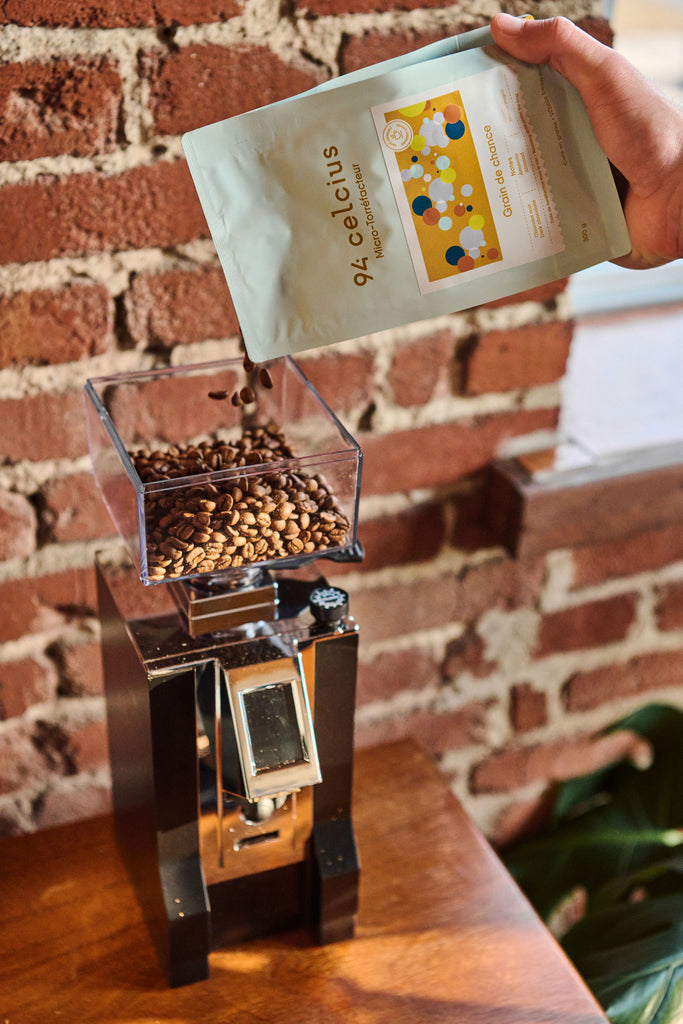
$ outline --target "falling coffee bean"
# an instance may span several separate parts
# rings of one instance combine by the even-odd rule
[[[245,405],[253,403],[255,400],[255,395],[253,390],[250,387],[246,386],[240,390],[239,395],[240,401]]]
[[[252,372],[255,367],[254,362],[250,359],[248,355],[245,354],[243,361],[243,366],[244,370],[248,373]]]
[[[259,371],[259,379],[262,386],[267,389],[273,389],[273,383],[271,375],[266,367],[261,367]]]
[[[228,391],[224,390],[215,390],[208,392],[208,397],[215,400],[225,400],[228,396]]]

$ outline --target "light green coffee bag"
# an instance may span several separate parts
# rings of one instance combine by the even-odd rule
[[[591,265],[629,252],[631,245],[608,161],[597,144],[583,103],[574,88],[550,68],[525,65],[496,48],[488,30],[478,30],[328,82],[304,94],[187,133],[182,139],[187,160],[231,293],[249,356],[258,362],[463,309],[561,278]]]

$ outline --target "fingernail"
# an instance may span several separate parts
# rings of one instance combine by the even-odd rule
[[[520,32],[522,27],[523,22],[528,16],[520,18],[514,16],[507,13],[500,13],[496,15],[496,23],[500,30],[507,34],[516,34]]]

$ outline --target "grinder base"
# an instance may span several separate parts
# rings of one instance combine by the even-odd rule
[[[229,633],[191,637],[175,601],[143,613],[139,608],[140,584],[134,566],[97,558],[97,574],[114,808],[119,843],[171,986],[182,985],[208,977],[210,949],[308,924],[318,942],[325,943],[353,936],[358,902],[359,864],[351,817],[353,730],[358,643],[357,627],[349,615],[337,623],[319,624],[308,610],[308,595],[325,580],[278,580],[278,618]],[[263,858],[271,834],[260,825],[240,850],[245,865],[224,880],[215,865],[208,869],[200,835],[205,794],[201,791],[201,727],[197,707],[198,679],[210,668],[229,677],[231,667],[280,659],[293,654],[304,668],[315,733],[322,781],[293,794],[293,807],[307,808],[306,835],[298,833],[296,853],[284,838]]]

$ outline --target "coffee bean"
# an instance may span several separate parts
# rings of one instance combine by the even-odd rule
[[[228,396],[228,392],[224,390],[218,390],[214,391],[208,391],[208,397],[214,400],[225,400]]]
[[[290,518],[295,511],[295,505],[288,501],[282,501],[277,509],[276,514],[279,519],[286,520]]]
[[[267,389],[273,389],[273,383],[272,378],[269,372],[266,367],[261,367],[259,371],[259,380],[262,386]]]

